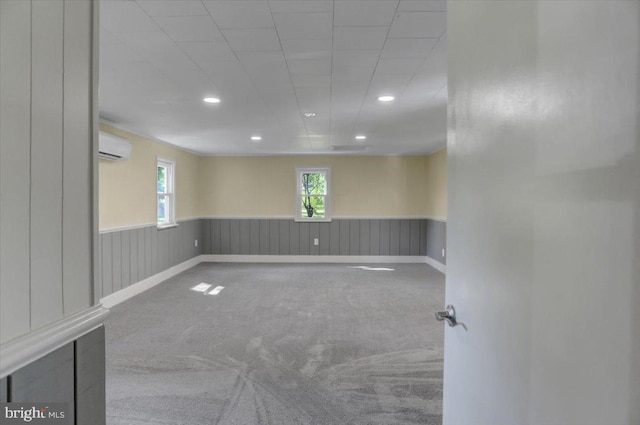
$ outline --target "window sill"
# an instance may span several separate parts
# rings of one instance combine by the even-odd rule
[[[178,227],[179,224],[177,223],[172,223],[170,224],[162,225],[158,225],[157,228],[157,230],[163,230]]]
[[[301,218],[298,217],[294,218],[295,223],[296,222],[312,222],[310,223],[317,222],[330,222],[333,220],[330,218],[321,218],[317,219],[311,218]]]

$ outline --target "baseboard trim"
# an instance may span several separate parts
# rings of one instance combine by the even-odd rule
[[[356,256],[316,255],[201,255],[202,262],[226,262],[249,263],[425,263],[428,257],[420,256]]]
[[[195,266],[201,262],[201,256],[198,256],[191,259],[163,271],[114,293],[104,297],[100,300],[103,306],[110,308],[131,298],[188,269]]]
[[[446,265],[430,257],[423,257],[427,260],[425,262],[437,270],[443,273],[444,274],[446,274]]]
[[[29,333],[0,345],[0,378],[7,376],[69,343],[94,330],[103,324],[104,320],[110,312],[100,304],[58,321],[41,329]]]

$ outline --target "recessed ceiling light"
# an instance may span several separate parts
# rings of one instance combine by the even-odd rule
[[[382,102],[390,102],[394,100],[395,99],[394,96],[388,95],[382,95],[384,96],[379,96],[377,99]]]
[[[262,140],[262,137],[260,136],[251,136],[251,140],[257,142]]]
[[[303,116],[308,118],[312,117],[315,117],[316,115],[316,113],[312,112],[306,112],[302,115],[305,115]]]
[[[357,140],[365,140],[366,138],[366,136],[364,135],[356,135],[355,138]]]
[[[207,97],[203,99],[204,102],[208,103],[217,104],[215,103],[220,103],[221,100],[219,98],[215,97]]]

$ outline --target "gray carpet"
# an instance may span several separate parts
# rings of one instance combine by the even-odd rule
[[[396,271],[372,271],[349,268],[345,265],[219,264],[203,263],[113,308],[106,324],[107,348],[107,425],[168,424],[280,425],[411,424],[440,424],[442,407],[443,325],[433,319],[433,312],[444,305],[444,276],[427,265],[387,265]],[[226,287],[218,296],[205,295],[189,289],[201,282]]]

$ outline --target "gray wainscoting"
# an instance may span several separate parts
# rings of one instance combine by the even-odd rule
[[[160,230],[153,226],[104,233],[100,234],[100,280],[98,290],[104,297],[197,256],[201,254],[234,255],[342,255],[375,256],[428,256],[444,264],[446,260],[441,254],[446,245],[446,223],[429,219],[336,219],[329,223],[307,223],[286,219],[197,219],[180,222],[178,227]],[[318,245],[313,244],[318,238]],[[198,239],[198,247],[194,246]]]
[[[103,297],[122,289],[197,256],[202,253],[201,220],[181,221],[177,227],[159,230],[155,225],[134,229],[109,232],[100,234],[100,290]],[[198,239],[198,248],[194,245]]]
[[[428,256],[430,251],[435,259],[444,263],[441,253],[446,242],[445,233],[446,224],[429,219],[336,219],[329,223],[311,223],[297,222],[291,219],[204,219],[202,225],[203,254],[240,255],[339,255],[378,256]],[[318,239],[318,245],[314,244],[314,239]],[[433,233],[433,241],[429,238]]]
[[[69,403],[69,423],[77,425],[105,425],[105,341],[104,326],[100,327],[54,351],[40,359],[18,370],[0,381],[0,402],[62,402]]]
[[[445,222],[428,219],[427,222],[427,245],[426,256],[427,256],[443,264],[446,264],[446,229],[447,223]],[[445,256],[441,255],[445,249]]]

